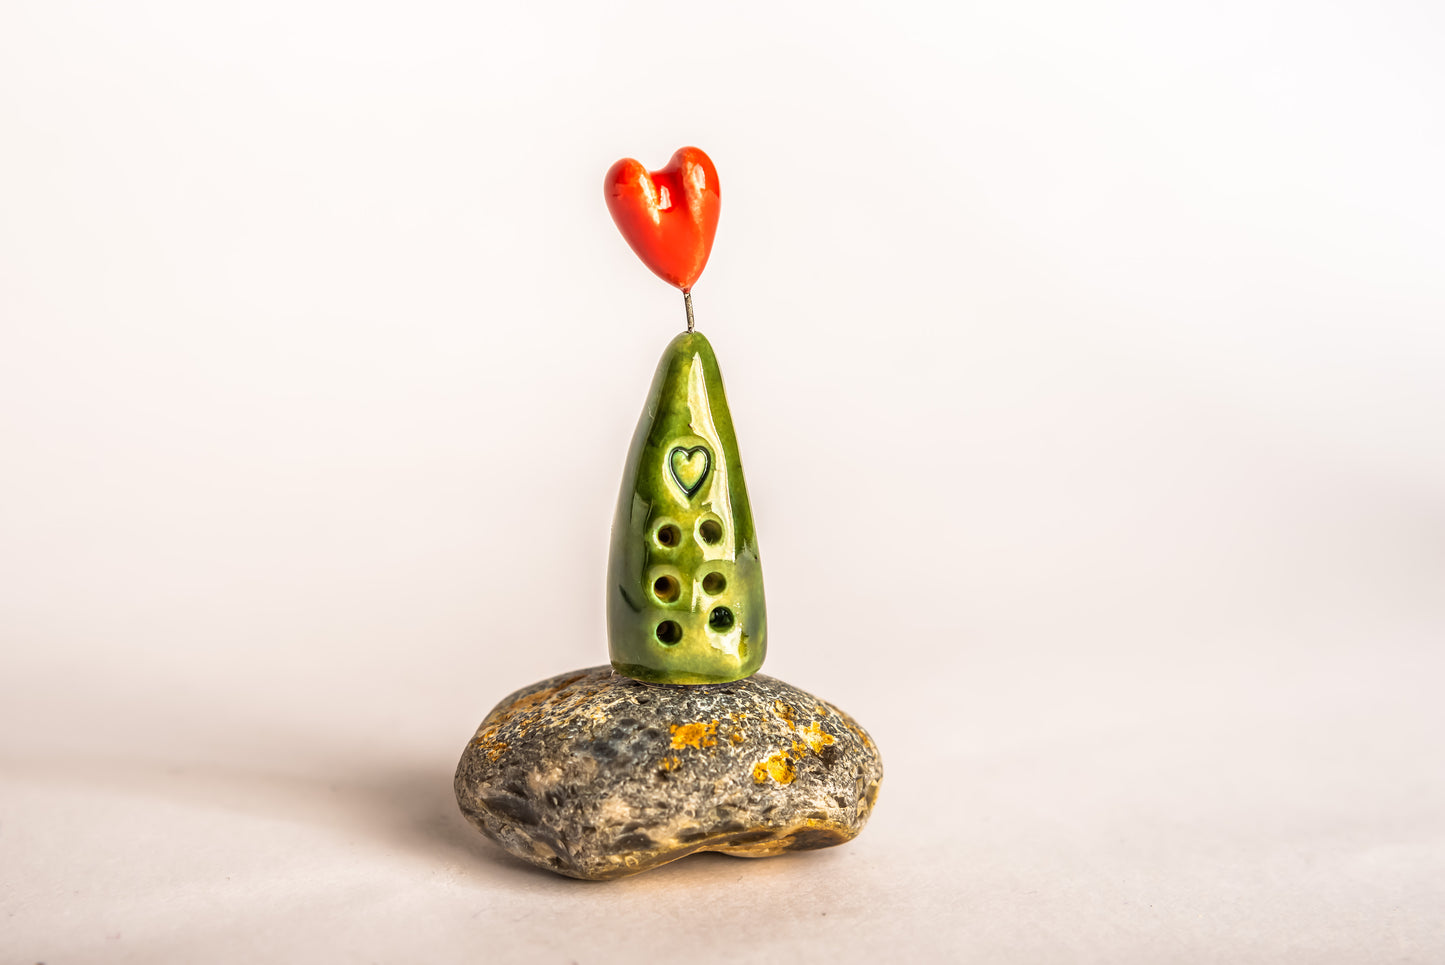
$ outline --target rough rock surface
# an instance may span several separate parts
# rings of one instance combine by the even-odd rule
[[[882,759],[868,734],[847,714],[802,690],[763,674],[718,685],[658,685],[631,680],[605,666],[562,674],[515,692],[491,711],[462,755],[454,783],[458,801],[466,817],[513,855],[547,869],[577,878],[608,879],[634,874],[701,850],[757,857],[842,844],[860,833],[874,805],[882,776]]]

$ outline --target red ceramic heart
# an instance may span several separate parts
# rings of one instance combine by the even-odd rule
[[[621,159],[608,171],[604,188],[609,211],[630,247],[655,274],[687,293],[705,268],[717,226],[720,207],[720,190],[716,170],[705,152],[693,147],[679,148],[665,168],[650,173],[636,159]]]

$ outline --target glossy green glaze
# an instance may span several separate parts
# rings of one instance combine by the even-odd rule
[[[618,672],[643,681],[678,684],[719,683],[748,677],[761,667],[766,653],[766,612],[756,536],[732,422],[716,357],[704,335],[684,332],[669,344],[658,366],[645,407],[631,443],[613,524],[608,574],[608,622],[611,663]]]

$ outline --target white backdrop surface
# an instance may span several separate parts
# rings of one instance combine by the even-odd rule
[[[0,958],[7,962],[637,962],[641,961],[1434,962],[1445,960],[1445,125],[1445,13],[1430,3],[607,5],[12,0],[0,7]],[[872,730],[888,771],[870,828],[846,848],[756,862],[704,855],[616,884],[576,883],[517,865],[466,826],[451,797],[451,769],[481,716],[513,688],[606,658],[601,581],[621,461],[657,355],[682,322],[680,298],[638,264],[606,217],[600,179],[625,154],[658,168],[683,143],[707,149],[723,180],[722,225],[695,304],[726,375],[763,549],[771,617],[769,672],[835,701]]]

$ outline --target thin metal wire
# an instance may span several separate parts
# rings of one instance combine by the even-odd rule
[[[691,334],[694,330],[694,316],[690,291],[684,291],[684,297],[687,320],[687,332]]]

